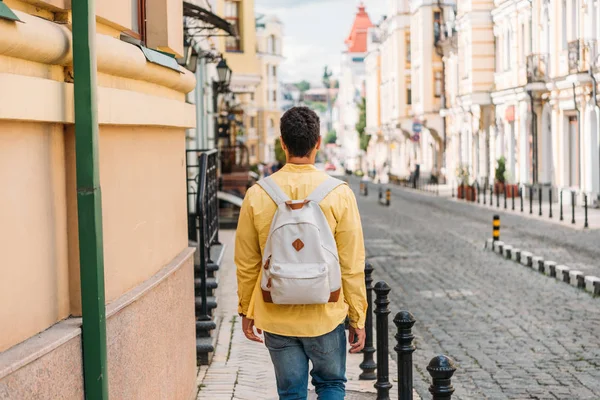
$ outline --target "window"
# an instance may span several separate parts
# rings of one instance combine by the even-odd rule
[[[131,30],[129,34],[134,37],[141,40],[143,42],[145,42],[146,36],[146,0],[130,0],[131,2],[132,17]]]
[[[405,40],[406,46],[406,62],[410,64],[411,62],[411,46],[410,35],[408,32],[406,35],[406,42]]]
[[[436,11],[435,10],[433,19],[434,19],[433,23],[434,31],[434,43],[436,43],[440,40],[441,36],[441,13],[440,11]]]
[[[277,66],[273,65],[275,66],[272,66],[272,76],[275,80],[277,77]]]
[[[268,38],[268,43],[267,48],[268,46],[267,52],[271,53],[272,54],[278,54],[278,51],[277,46],[278,48],[277,38],[274,36],[276,35],[270,35]]]
[[[250,155],[251,157],[255,157],[256,153],[256,144],[255,146],[254,144],[250,146]]]
[[[505,62],[504,69],[506,71],[510,70],[511,66],[511,33],[510,28],[508,28],[505,33],[505,37],[504,62]]]
[[[567,5],[566,0],[563,0],[562,5],[562,46],[563,50],[567,50],[568,46],[567,33],[567,17],[568,19],[567,10]]]
[[[442,72],[440,71],[435,71],[434,74],[434,93],[435,97],[439,98],[441,97],[443,88],[442,87]]]
[[[408,105],[412,105],[412,86],[411,82],[407,82],[407,103]]]
[[[256,117],[252,116],[250,118],[250,128],[254,128],[256,127],[255,123],[256,125]]]
[[[571,3],[571,35],[570,40],[572,41],[577,40],[578,37],[577,30],[579,26],[579,20],[578,22],[579,13],[578,0],[572,0]]]
[[[237,37],[232,37],[230,36],[226,38],[226,51],[236,52],[242,51],[241,42],[240,9],[240,2],[235,0],[225,0],[225,18],[235,29],[237,33]]]
[[[525,63],[526,56],[525,54],[526,50],[525,29],[525,24],[523,23],[520,28],[520,65],[524,65]]]
[[[275,90],[273,90],[272,95],[272,100],[273,102],[277,102],[277,91]]]

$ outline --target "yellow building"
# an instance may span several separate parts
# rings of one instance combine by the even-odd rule
[[[256,134],[253,139],[249,138],[250,163],[262,162],[267,164],[275,161],[274,147],[275,141],[279,136],[279,126],[281,114],[279,81],[280,71],[280,65],[283,60],[282,52],[283,36],[283,29],[281,21],[277,17],[261,15],[256,20],[258,54],[261,74],[261,82],[257,90],[258,108],[258,124]]]
[[[188,248],[185,191],[185,129],[195,125],[194,107],[185,103],[185,94],[194,88],[194,76],[178,65],[173,58],[152,48],[178,56],[183,53],[182,2],[173,0],[146,0],[138,10],[138,1],[96,1],[95,49],[97,73],[99,184],[86,188],[77,185],[83,172],[76,166],[87,161],[75,156],[88,143],[78,130],[76,145],[74,103],[79,91],[75,90],[85,79],[85,71],[73,74],[73,63],[82,57],[73,51],[73,32],[82,32],[82,25],[72,30],[71,0],[6,0],[0,4],[0,187],[0,277],[0,391],[5,399],[75,399],[84,397],[84,370],[90,359],[82,360],[81,300],[80,279],[80,234],[90,235],[89,221],[78,218],[86,194],[98,200],[101,186],[102,194],[100,220],[103,226],[93,228],[96,234],[103,231],[104,243],[96,257],[104,257],[104,292],[106,308],[107,375],[100,375],[102,383],[108,380],[108,393],[112,399],[188,399],[194,394],[196,373],[193,272],[193,249]],[[145,47],[130,43],[132,37],[142,39]],[[81,269],[88,272],[95,266],[84,264]],[[95,341],[91,333],[85,340]]]

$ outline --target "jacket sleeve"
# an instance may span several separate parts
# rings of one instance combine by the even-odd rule
[[[343,291],[345,300],[349,307],[350,326],[357,328],[364,328],[367,306],[366,292],[364,271],[365,263],[365,255],[363,233],[359,212],[354,193],[344,184],[341,195],[342,210],[337,220],[335,236],[340,261]]]
[[[261,253],[258,233],[255,226],[253,212],[251,204],[253,190],[252,188],[247,192],[243,202],[240,213],[236,233],[234,261],[237,269],[238,295],[238,312],[247,315],[253,291],[259,276],[262,258]]]

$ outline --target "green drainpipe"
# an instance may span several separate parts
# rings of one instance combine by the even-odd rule
[[[96,32],[95,9],[95,0],[78,0],[72,2],[74,87],[77,196],[79,236],[81,297],[82,305],[82,337],[85,399],[102,400],[108,399],[105,302],[101,193],[99,177],[97,100],[96,92],[97,84],[97,71],[95,47]]]

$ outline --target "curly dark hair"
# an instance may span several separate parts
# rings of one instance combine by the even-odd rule
[[[296,157],[307,157],[316,146],[320,136],[320,120],[317,114],[307,107],[293,107],[284,113],[281,119],[280,124],[281,136],[283,141],[287,148],[290,155]]]

